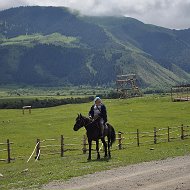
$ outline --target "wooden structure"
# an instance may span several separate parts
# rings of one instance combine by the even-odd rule
[[[31,114],[31,112],[32,106],[24,106],[22,107],[23,115],[25,114],[25,110],[28,109],[29,110],[29,114]]]
[[[83,154],[86,154],[87,150],[87,144],[88,146],[87,139],[87,135],[85,135],[87,134],[83,135],[83,146],[82,151],[83,149]]]
[[[190,137],[190,126],[185,126],[182,124],[181,126],[175,127],[171,127],[163,128],[159,129],[155,127],[154,128],[152,132],[141,132],[138,128],[136,132],[118,132],[118,138],[116,138],[118,141],[118,145],[117,145],[119,150],[124,149],[124,147],[128,147],[135,146],[135,145],[139,147],[142,145],[149,144],[154,145],[152,144],[157,144],[165,142],[170,142],[176,139],[179,139],[184,140]]]
[[[117,134],[117,144],[115,148],[119,150],[135,146],[140,147],[144,145],[152,145],[161,143],[172,142],[175,140],[179,141],[179,139],[183,140],[190,139],[190,126],[181,124],[182,125],[175,127],[158,128],[154,127],[153,130],[149,131],[141,131],[138,129],[135,131],[127,132],[123,132],[119,131]],[[82,154],[78,152],[81,151],[81,145],[82,145],[82,151],[84,155],[88,150],[87,146],[88,144],[87,137],[85,134],[82,139],[80,138],[72,138],[65,137],[61,135],[60,143],[58,145],[56,139],[47,139],[40,141],[40,139],[37,139],[34,149],[31,155],[27,161],[27,164],[35,153],[35,159],[36,161],[40,159],[40,156],[50,155],[54,155],[58,154],[62,157],[64,157],[65,152],[68,151],[77,151],[80,155]],[[11,160],[16,160],[11,158],[11,150],[12,152],[10,145],[14,143],[9,141],[9,139],[6,140],[8,141],[4,143],[0,143],[0,154],[5,151],[5,153],[1,154],[5,157],[6,154],[6,159],[0,159],[0,161],[6,161],[10,164]],[[77,141],[77,144],[65,144],[64,139],[68,139]],[[51,143],[52,144],[42,144],[46,142],[50,143],[49,142],[53,140],[56,144]],[[69,147],[74,146],[74,148],[65,148],[68,147],[69,145]],[[67,153],[67,156],[73,156],[73,154],[69,155]],[[150,150],[154,150],[154,147],[150,149]],[[80,142],[79,140],[82,140],[82,144]],[[22,157],[21,155],[17,158]],[[3,149],[1,148],[3,145]],[[41,151],[42,149],[42,153],[41,155]],[[92,144],[95,145],[95,143]]]
[[[186,85],[173,86],[171,89],[171,100],[175,102],[180,101],[190,101],[190,84],[186,84]]]
[[[12,162],[10,161],[14,159],[11,158],[11,152],[10,145],[13,144],[13,143],[9,141],[9,140],[8,138],[6,143],[0,143],[0,145],[8,146],[5,148],[7,149],[0,149],[0,152],[6,151],[7,153],[7,159],[0,159],[0,161],[7,161],[8,163]]]
[[[126,75],[117,75],[116,86],[117,84],[117,90],[120,94],[120,98],[126,98],[142,96],[142,93],[140,91],[138,86],[137,85],[137,79],[135,74],[128,74]]]

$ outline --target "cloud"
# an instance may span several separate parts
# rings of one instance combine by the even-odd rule
[[[42,1],[36,0],[0,0],[0,9],[3,9],[17,6],[26,5],[54,6],[64,6],[69,7],[73,9],[79,10],[82,14],[86,15],[101,16],[119,16],[123,15],[131,17],[136,18],[144,22],[162,26],[170,28],[174,28],[178,29],[183,28],[190,28],[190,0],[80,0],[53,0],[55,1],[49,0],[40,0]]]
[[[0,0],[0,10],[2,10],[13,7],[23,6],[27,5],[27,4],[26,0]]]

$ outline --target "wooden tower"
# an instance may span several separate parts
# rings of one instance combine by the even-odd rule
[[[117,75],[116,86],[117,84],[117,90],[120,94],[120,98],[126,98],[142,96],[142,93],[140,91],[138,86],[137,85],[137,81],[136,74],[128,74],[126,75]]]

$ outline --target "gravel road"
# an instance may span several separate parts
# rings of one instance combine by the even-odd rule
[[[66,182],[52,182],[46,185],[44,185],[42,189],[50,190],[75,190],[79,189],[86,190],[126,190],[172,190],[190,190],[190,156],[183,156],[185,157],[170,158],[165,160],[148,162],[141,163],[136,165],[132,165],[125,167],[121,167],[114,169],[110,170],[73,178]]]

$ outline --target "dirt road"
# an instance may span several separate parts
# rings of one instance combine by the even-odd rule
[[[48,189],[55,190],[53,189],[65,190],[63,189],[72,190],[82,189],[85,190],[122,190],[155,190],[190,190],[190,156],[172,158],[160,161],[147,162],[135,165],[128,166],[110,170],[109,171],[99,172],[92,174],[74,178],[66,182],[53,182],[46,185],[42,188],[48,190]]]

